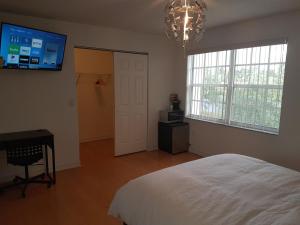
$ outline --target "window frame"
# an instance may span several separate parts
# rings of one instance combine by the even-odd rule
[[[189,119],[201,121],[232,127],[264,133],[275,135],[279,135],[281,124],[281,119],[283,104],[283,98],[284,86],[286,75],[286,67],[287,59],[288,43],[287,39],[281,41],[274,43],[275,42],[244,46],[245,47],[240,46],[237,48],[219,49],[221,50],[214,49],[211,51],[206,51],[188,54],[187,61],[187,67],[186,96],[185,109],[186,107],[185,117]],[[225,105],[225,113],[224,118],[218,118],[206,117],[202,115],[192,115],[192,102],[196,100],[190,99],[193,94],[193,88],[199,86],[209,86],[206,84],[196,84],[196,85],[191,82],[193,80],[193,76],[189,76],[189,73],[193,72],[188,70],[195,70],[194,66],[189,69],[189,64],[188,57],[193,56],[200,54],[221,52],[224,51],[230,51],[230,60],[228,76],[228,83],[222,86],[227,87],[226,100],[224,103]],[[248,88],[263,88],[264,91],[270,89],[281,89],[280,109],[278,129],[273,127],[268,127],[263,125],[259,125],[234,121],[231,119],[232,109],[233,104],[232,104],[234,93],[233,95],[235,87]],[[277,65],[280,64],[284,64],[284,69],[282,73],[283,78],[282,85],[258,84],[234,84],[235,74],[234,70],[236,66],[256,66],[267,65],[269,70],[270,65]],[[275,45],[286,45],[286,52],[284,61],[280,62],[270,62],[270,58],[271,54],[269,53],[269,58],[267,63],[263,63],[259,62],[258,63],[242,64],[237,64],[236,62],[237,50],[242,49],[261,47],[266,46],[270,47]],[[212,86],[219,87],[221,86],[218,84],[208,84]],[[194,63],[194,56],[193,58],[192,66]],[[214,66],[215,69],[219,66]],[[205,62],[204,67],[205,69]]]

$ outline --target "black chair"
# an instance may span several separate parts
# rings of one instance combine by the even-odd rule
[[[22,191],[22,197],[26,197],[26,190],[29,183],[42,183],[47,184],[48,187],[51,187],[51,183],[52,184],[50,180],[44,180],[45,174],[46,173],[43,173],[33,177],[29,177],[29,172],[28,167],[35,164],[40,161],[43,157],[43,146],[41,145],[29,145],[25,146],[19,147],[14,147],[6,149],[7,155],[7,163],[10,164],[17,166],[23,166],[25,169],[25,178],[24,178],[17,176],[14,179],[15,186],[16,185],[24,185]]]

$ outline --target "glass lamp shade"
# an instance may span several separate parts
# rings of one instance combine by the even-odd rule
[[[178,42],[184,47],[189,43],[191,43],[195,41],[199,41],[202,37],[205,30],[205,22],[207,7],[203,0],[172,0],[165,6],[165,14],[166,34],[169,39],[174,39]]]

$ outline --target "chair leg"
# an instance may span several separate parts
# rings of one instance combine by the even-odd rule
[[[25,173],[24,186],[22,190],[22,197],[25,198],[26,196],[26,191],[29,181],[29,174],[28,167],[26,164],[25,169]]]
[[[24,178],[23,178],[19,176],[15,176],[14,180],[13,178],[13,183],[15,183],[16,184],[24,181]]]
[[[28,184],[27,182],[26,182],[23,187],[22,192],[21,194],[24,199],[26,196],[26,191]]]
[[[49,189],[52,185],[52,180],[45,180],[45,173],[40,174],[33,177],[29,177],[29,166],[25,166],[25,177],[16,176],[13,181],[13,184],[10,184],[5,186],[1,186],[0,189],[0,193],[7,189],[11,187],[22,185],[22,190],[21,195],[24,199],[26,196],[26,192],[27,188],[30,183],[35,183],[46,184]]]
[[[40,179],[44,180],[45,174],[46,173],[43,173],[36,176],[28,178],[31,180],[29,181],[34,181],[38,179]]]

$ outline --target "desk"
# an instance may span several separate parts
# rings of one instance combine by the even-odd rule
[[[26,131],[9,133],[0,134],[0,151],[4,151],[8,148],[12,148],[24,145],[24,146],[29,145],[41,145],[45,147],[45,152],[46,170],[46,174],[52,183],[55,184],[56,182],[55,160],[55,158],[54,135],[47,130],[34,130],[30,131]],[[52,154],[52,178],[49,172],[48,157],[48,147],[50,147]]]

